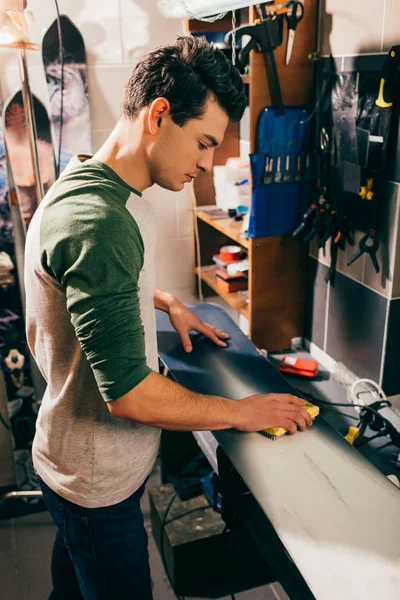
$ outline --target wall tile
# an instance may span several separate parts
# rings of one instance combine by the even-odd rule
[[[337,263],[337,271],[349,276],[356,280],[361,282],[362,280],[364,268],[365,256],[362,256],[351,265],[347,266],[348,260],[357,252],[360,240],[364,234],[363,232],[356,231],[354,235],[355,241],[354,247],[347,243],[343,251],[339,249]]]
[[[122,59],[122,51],[119,8],[118,3],[110,2],[99,2],[95,0],[59,0],[60,13],[65,14],[71,19],[82,34],[85,44],[88,63],[119,63]],[[40,43],[44,33],[56,17],[56,10],[53,2],[44,6],[43,0],[29,0],[29,9],[35,14],[35,22],[31,29],[31,39]],[[35,64],[41,64],[41,52],[36,52],[34,58]]]
[[[392,294],[392,299],[396,299],[400,298],[400,236],[398,236],[397,239],[395,255],[394,270],[394,282]]]
[[[198,297],[196,292],[195,294],[194,282],[191,287],[179,289],[173,289],[171,288],[167,291],[177,298],[182,302],[187,305],[191,305],[200,303]]]
[[[176,19],[166,19],[158,7],[157,0],[120,0],[121,14],[122,18],[144,18],[151,19],[155,21],[159,21],[164,23],[164,29],[167,22],[171,31],[178,30],[183,31],[183,21]]]
[[[390,283],[394,276],[394,270],[395,256],[391,256],[394,251],[394,237],[398,235],[398,226],[396,226],[396,216],[397,204],[400,203],[400,185],[393,182],[386,182],[384,196],[381,203],[381,210],[379,220],[379,239],[380,245],[377,254],[378,262],[380,266],[380,273],[377,274],[369,257],[366,257],[365,264],[365,269],[363,279],[364,283],[386,296],[390,296]]]
[[[354,56],[344,57],[342,70],[345,72],[351,72],[349,71],[358,72],[381,72],[385,61],[386,56],[383,54],[373,54],[371,55],[360,55]]]
[[[93,154],[96,153],[106,140],[110,134],[112,130],[110,129],[106,129],[104,130],[92,130],[92,144]]]
[[[170,28],[166,28],[164,19],[154,21],[147,19],[125,18],[121,21],[121,28],[124,62],[137,62],[142,56],[156,47],[172,42],[178,35],[182,33],[180,27],[178,31],[174,27]]]
[[[144,191],[143,196],[154,208],[156,218],[157,240],[169,240],[178,238],[176,207],[176,193],[162,188],[156,185]]]
[[[398,0],[386,0],[386,8],[384,22],[383,51],[388,51],[392,45],[399,44],[400,20],[400,8]]]
[[[393,270],[393,281],[392,298],[400,298],[400,226],[398,222],[397,234],[395,243],[395,247],[392,266]],[[400,183],[388,182],[386,185],[396,192],[396,202],[399,206],[399,210],[398,219],[400,218]],[[393,224],[395,221],[393,218]]]
[[[1,64],[1,72],[0,70],[2,98],[4,102],[17,91],[21,89],[21,82],[16,55],[15,57],[9,57],[11,59]],[[46,106],[47,110],[49,110],[48,94],[46,82],[44,73],[43,66],[32,66],[30,61],[28,61],[28,72],[30,85],[32,93],[37,96],[42,103]]]
[[[323,264],[329,267],[330,265],[330,240],[326,243],[325,248],[318,248],[319,240],[317,236],[310,242],[309,250],[310,256],[316,259]]]
[[[322,4],[322,48],[323,54],[343,54],[372,52],[381,50],[383,11],[385,0],[375,0],[367,10],[365,0],[354,0],[346,3],[341,0],[325,0]]]
[[[190,191],[187,185],[184,190],[176,195],[176,207],[178,227],[178,237],[189,237],[193,235],[193,215],[192,204],[190,196]]]
[[[102,19],[94,16],[86,21],[76,23],[83,37],[87,53],[87,60],[88,64],[114,64],[122,62],[123,57],[123,53],[119,18],[111,17]]]
[[[125,61],[137,61],[146,53],[158,46],[171,42],[176,36],[182,34],[183,30],[182,21],[175,19],[166,20],[158,10],[156,2],[150,2],[147,0],[121,0],[121,36]]]
[[[344,363],[348,368],[361,377],[368,377],[379,381],[387,303],[386,299],[377,293],[370,290],[363,285],[339,273],[337,273],[335,287],[331,287],[330,294],[326,352],[333,358]]]
[[[193,257],[194,246],[192,238],[178,238],[180,239],[162,240],[158,240],[156,256],[157,278],[157,286],[167,291],[172,290],[187,289],[194,280],[194,255]]]
[[[390,303],[387,338],[386,354],[384,363],[383,380],[382,387],[387,395],[400,394],[399,360],[399,343],[400,321],[400,299],[389,302]]]
[[[131,74],[132,68],[128,66],[119,65],[114,67],[100,65],[90,67],[89,66],[88,75],[89,99],[91,112],[92,124],[92,129],[113,129],[119,116],[120,106],[122,101],[124,88]]]
[[[328,270],[326,266],[312,258],[308,258],[307,283],[305,318],[305,329],[304,336],[309,340],[313,342],[322,349],[324,345],[325,319],[326,307],[327,285],[324,280]]]

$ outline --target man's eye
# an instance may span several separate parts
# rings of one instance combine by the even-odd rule
[[[202,150],[207,150],[208,148],[209,147],[204,144],[200,142],[199,143],[199,148]]]

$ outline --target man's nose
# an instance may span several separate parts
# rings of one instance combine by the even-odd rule
[[[211,173],[212,171],[213,162],[213,158],[211,155],[210,157],[204,158],[203,157],[198,161],[197,166],[198,168],[204,172]]]

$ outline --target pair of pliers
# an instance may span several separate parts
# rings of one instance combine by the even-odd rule
[[[365,253],[369,254],[372,262],[375,269],[376,273],[379,273],[380,269],[376,254],[379,248],[379,242],[376,230],[371,228],[366,234],[360,241],[359,245],[359,249],[355,255],[347,261],[347,266],[350,266],[352,264]],[[370,241],[373,243],[368,243]]]

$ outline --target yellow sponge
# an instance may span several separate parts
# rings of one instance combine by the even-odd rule
[[[273,427],[259,432],[271,439],[274,440],[278,439],[287,433],[286,429],[282,427]],[[319,414],[320,410],[318,406],[312,404],[307,402],[303,407],[311,416],[313,419]]]

